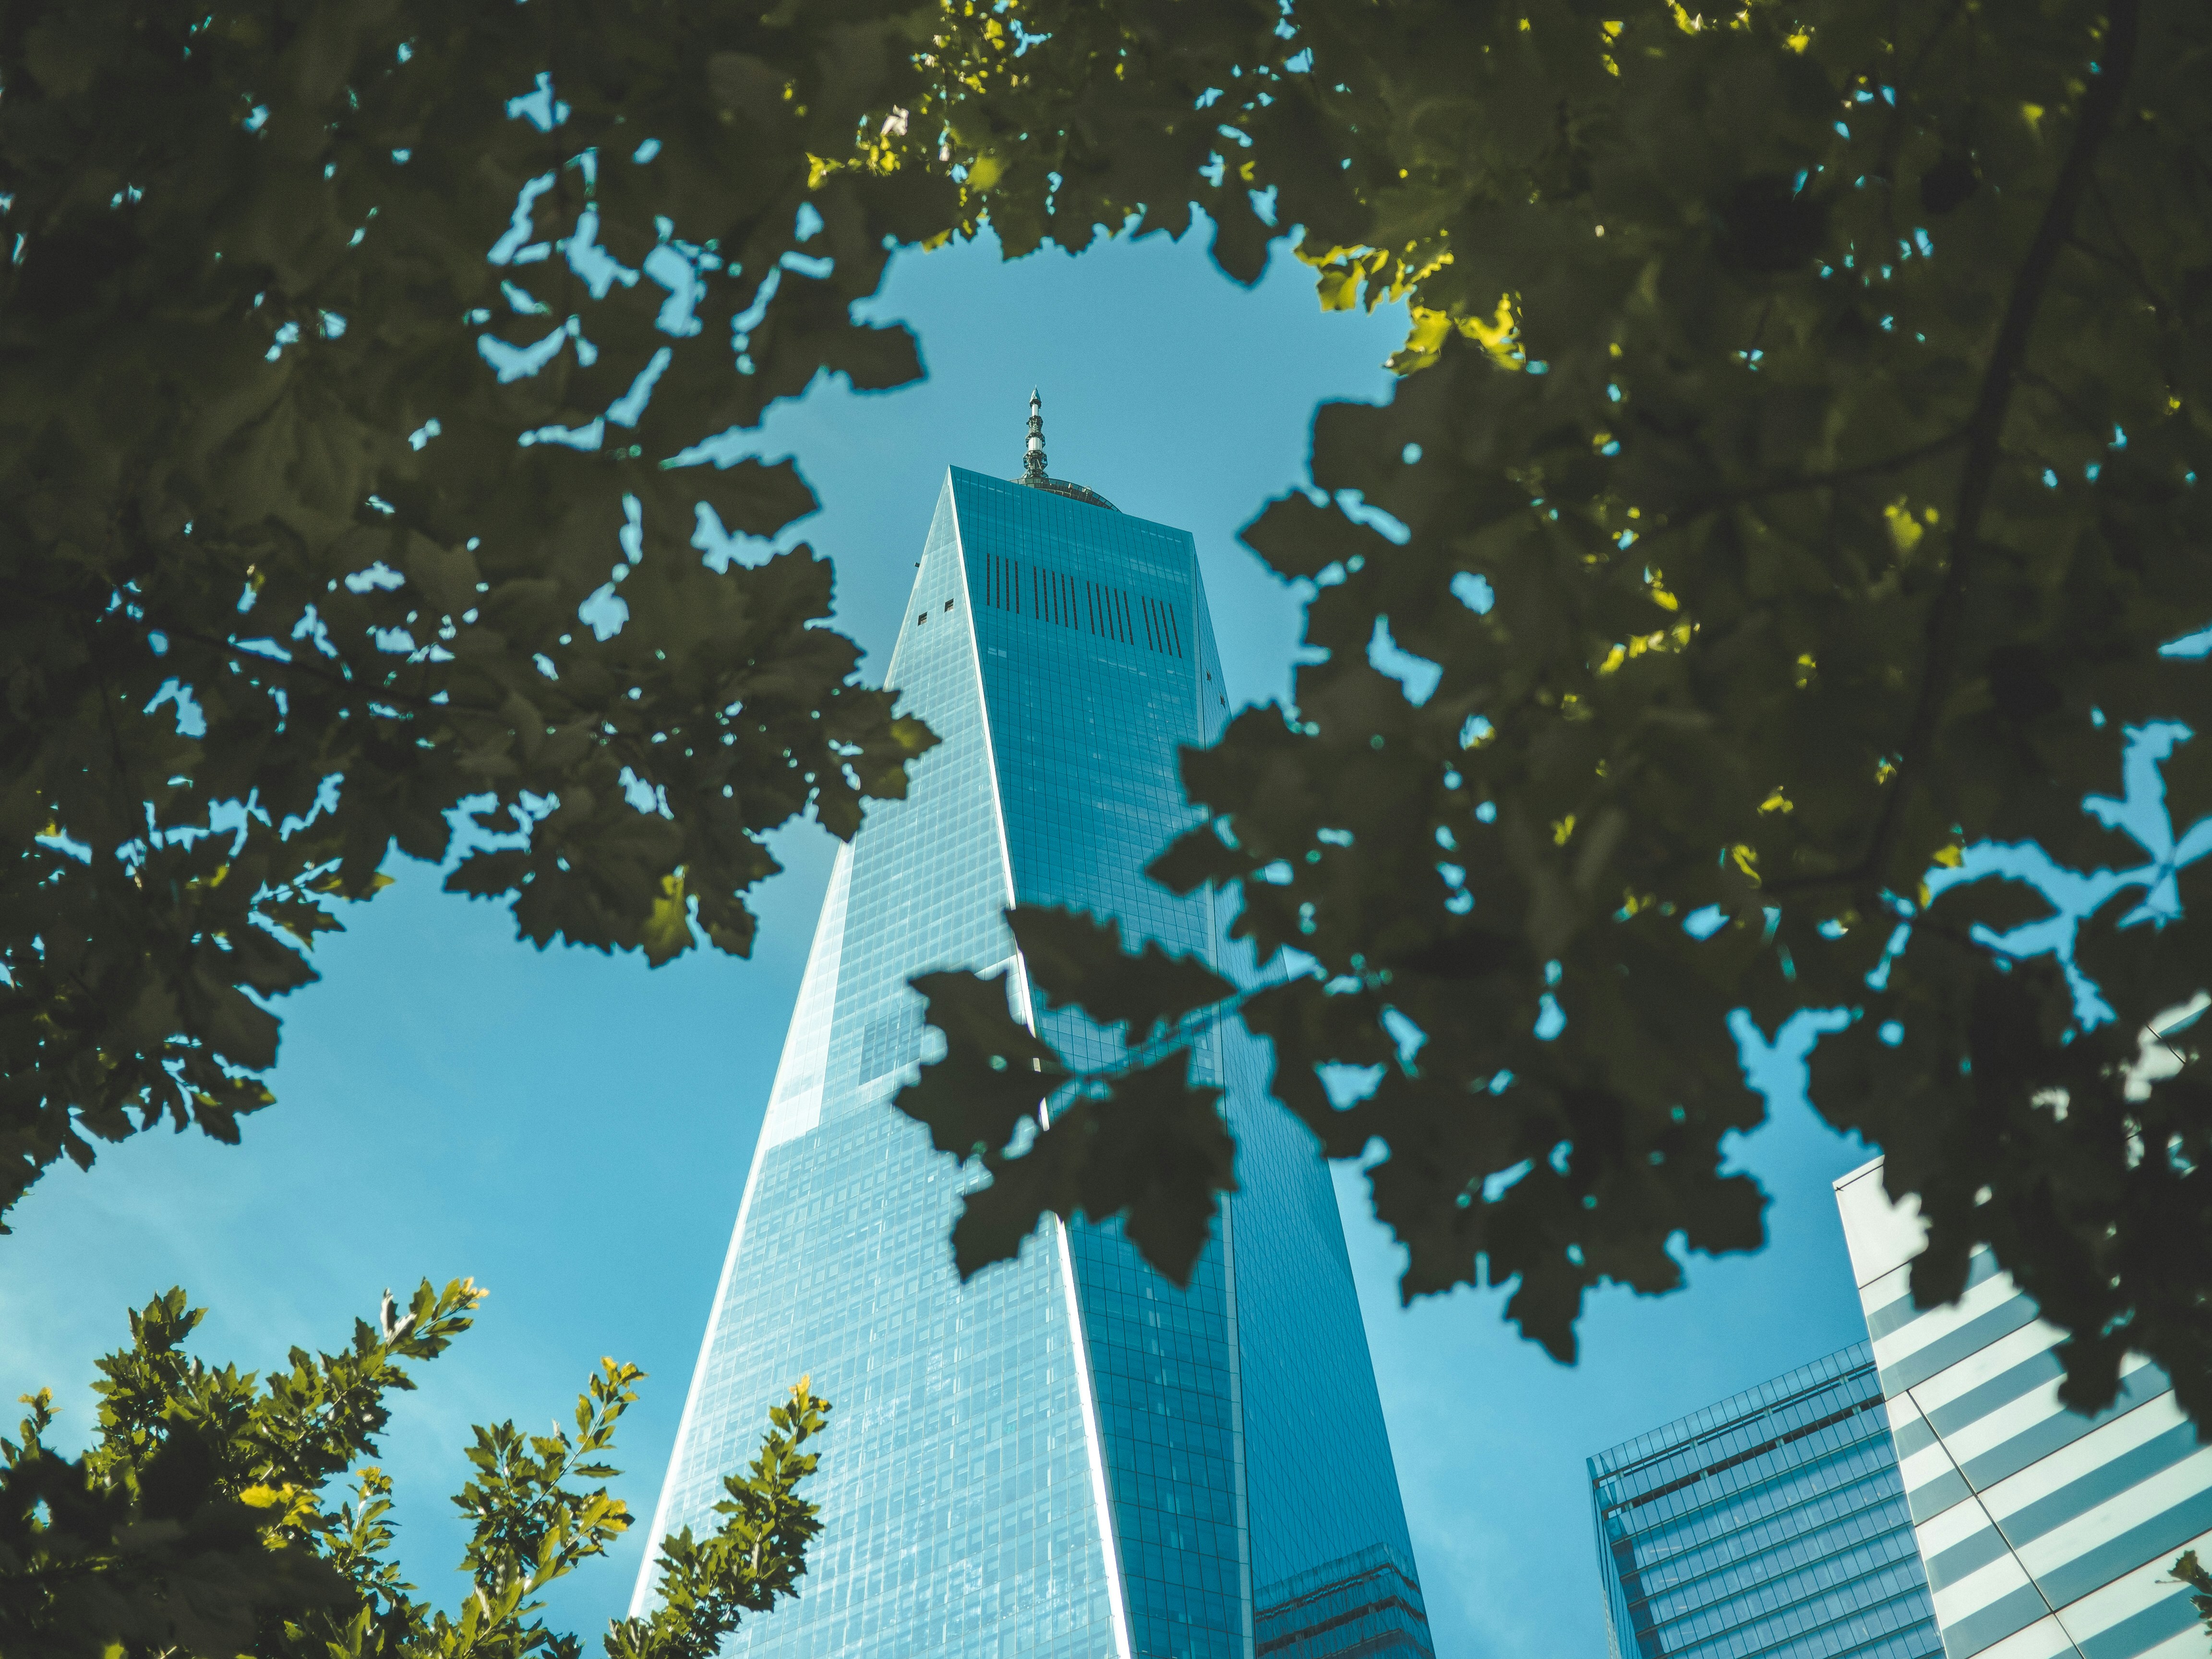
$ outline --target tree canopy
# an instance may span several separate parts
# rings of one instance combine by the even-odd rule
[[[312,1659],[574,1659],[581,1644],[540,1620],[545,1588],[610,1547],[632,1523],[625,1506],[606,1491],[615,1431],[643,1373],[607,1358],[576,1402],[574,1431],[525,1436],[511,1421],[474,1430],[471,1478],[453,1501],[472,1524],[461,1568],[470,1583],[458,1617],[419,1600],[392,1557],[393,1483],[374,1463],[392,1393],[415,1388],[408,1363],[434,1359],[468,1328],[483,1293],[466,1280],[419,1286],[403,1315],[387,1291],[376,1323],[356,1319],[350,1343],[334,1354],[292,1350],[287,1367],[264,1378],[190,1357],[183,1346],[204,1316],[176,1288],[131,1315],[131,1345],[100,1360],[96,1433],[87,1454],[70,1460],[46,1443],[58,1414],[48,1390],[30,1397],[17,1441],[0,1440],[0,1639],[9,1651],[79,1659],[176,1654]],[[771,1423],[750,1470],[726,1477],[718,1531],[697,1540],[688,1528],[661,1541],[659,1605],[649,1617],[613,1620],[602,1642],[609,1659],[711,1659],[742,1618],[793,1593],[820,1522],[795,1489],[817,1461],[800,1447],[824,1429],[829,1408],[801,1379]]]
[[[2193,1044],[2161,1078],[2140,1066],[2143,1030],[2212,983],[2203,897],[2212,787],[2204,666],[2166,647],[2212,623],[2207,492],[2212,122],[2199,91],[2212,21],[2187,4],[1893,7],[1837,0],[1693,15],[1680,5],[1296,5],[1282,29],[1144,28],[1185,9],[1021,9],[1033,46],[952,121],[987,164],[1006,146],[989,217],[1014,240],[1169,198],[1158,119],[1256,191],[1273,223],[1222,219],[1216,254],[1248,275],[1252,242],[1293,226],[1328,305],[1404,295],[1415,321],[1388,405],[1325,407],[1315,424],[1311,494],[1286,495],[1243,532],[1278,573],[1313,584],[1292,709],[1249,709],[1184,772],[1204,821],[1152,866],[1171,889],[1221,888],[1271,975],[1262,989],[1146,970],[1101,933],[1079,949],[1014,917],[1034,979],[1133,1039],[1122,1068],[1057,1082],[1066,1112],[1030,1142],[947,1112],[1033,1037],[926,987],[949,1054],[909,1102],[949,1151],[986,1153],[988,1254],[1009,1252],[1035,1215],[1116,1194],[1157,1266],[1187,1272],[1230,1167],[1207,1144],[1208,1092],[1161,1085],[1191,1031],[1232,1010],[1274,1048],[1273,1091],[1340,1158],[1387,1147],[1368,1172],[1378,1212],[1408,1249],[1407,1295],[1473,1282],[1514,1286],[1508,1316],[1564,1358],[1584,1291],[1608,1279],[1659,1292],[1682,1281],[1672,1241],[1711,1252],[1761,1243],[1763,1194],[1725,1151],[1765,1110],[1739,1072],[1733,1010],[1769,1033],[1800,1008],[1844,1011],[1812,1058],[1814,1103],[1885,1151],[1891,1193],[1916,1195],[1932,1230],[1915,1295],[1954,1297],[1981,1242],[2063,1328],[2071,1404],[2105,1405],[2130,1348],[2157,1358],[2201,1424],[2212,1403],[2212,1100]],[[1132,1178],[1164,1155],[1189,1178]]]
[[[1375,1202],[1410,1251],[1406,1291],[1512,1284],[1511,1318],[1562,1357],[1589,1287],[1680,1284],[1679,1250],[1754,1247],[1764,1200],[1723,1152],[1765,1109],[1741,1078],[1731,1020],[1841,1010],[1812,1061],[1815,1104],[1876,1144],[1932,1227],[1915,1294],[1952,1296],[1982,1243],[2063,1328],[2073,1404],[2109,1401],[2126,1349],[2158,1358],[2200,1422],[2212,1397],[2212,1101],[2189,1038],[2166,1076],[2140,1066],[2142,1030],[2210,983],[2202,891],[2212,784],[2202,663],[2170,645],[2212,624],[2206,516],[2212,16],[2187,0],[2045,0],[2032,7],[1758,0],[1705,15],[1672,0],[1040,0],[727,7],[260,0],[182,20],[117,0],[13,10],[0,28],[0,198],[19,254],[0,276],[7,810],[23,852],[6,878],[1,1104],[17,1190],[50,1158],[167,1112],[224,1133],[260,1093],[275,1026],[255,1000],[306,975],[271,926],[310,937],[392,848],[442,855],[454,805],[492,803],[454,885],[512,902],[525,933],[668,955],[694,937],[742,950],[764,830],[807,809],[844,834],[928,738],[849,680],[817,562],[702,562],[691,503],[766,535],[808,505],[792,474],[671,465],[828,368],[882,386],[918,372],[904,333],[851,323],[894,249],[990,229],[1007,253],[1210,224],[1215,260],[1249,283],[1279,242],[1314,267],[1323,306],[1410,305],[1395,397],[1317,416],[1312,483],[1266,507],[1245,538],[1311,597],[1293,707],[1247,711],[1184,771],[1200,821],[1154,868],[1171,888],[1221,890],[1267,971],[1254,985],[1149,971],[1078,920],[1015,921],[1041,988],[1131,1031],[1125,1068],[1056,1082],[1057,1117],[1033,1142],[993,1060],[1054,1060],[981,990],[927,987],[949,1054],[908,1099],[945,1148],[992,1169],[965,1263],[1012,1249],[1043,1209],[1119,1213],[1164,1269],[1185,1267],[1231,1174],[1211,1097],[1178,1069],[1191,1030],[1232,1013],[1273,1045],[1275,1094],[1340,1158],[1381,1141]]]
[[[776,868],[763,836],[802,811],[849,836],[867,796],[896,795],[929,735],[852,678],[858,650],[825,622],[831,573],[804,548],[714,566],[694,551],[702,527],[769,538],[814,505],[791,465],[679,466],[684,450],[835,368],[865,386],[895,384],[920,372],[910,337],[848,320],[895,246],[929,229],[928,194],[887,195],[870,175],[812,181],[809,150],[836,147],[884,76],[850,83],[844,64],[866,44],[823,7],[773,30],[812,102],[754,98],[732,52],[766,26],[681,24],[672,6],[271,3],[200,10],[96,3],[11,7],[0,24],[0,208],[16,258],[0,270],[1,830],[12,848],[0,889],[0,1209],[53,1160],[167,1119],[232,1139],[239,1115],[266,1103],[278,1027],[264,1000],[313,978],[301,948],[379,884],[388,853],[443,859],[465,805],[475,831],[448,887],[511,902],[522,934],[671,957],[705,939],[741,954],[753,938],[745,892]]]

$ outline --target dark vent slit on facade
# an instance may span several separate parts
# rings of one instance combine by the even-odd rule
[[[1019,607],[1018,566],[1012,560],[998,554],[988,554],[986,559],[986,603],[997,608],[1018,612]]]
[[[1030,568],[1026,612],[1036,619],[1133,646],[1140,644],[1164,655],[1185,656],[1178,620],[1172,603],[1139,593],[1133,607],[1128,592],[1114,585],[1073,576],[1039,563]],[[1024,611],[1021,565],[994,554],[987,559],[985,603],[1020,614]]]

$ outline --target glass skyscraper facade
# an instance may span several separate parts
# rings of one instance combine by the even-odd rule
[[[2212,1452],[2176,1406],[2168,1377],[2140,1355],[2123,1363],[2118,1399],[2094,1418],[2069,1411],[2058,1401],[2060,1331],[2045,1322],[1983,1248],[1973,1253],[1964,1296],[1950,1305],[1916,1310],[1908,1293],[1909,1264],[1925,1242],[1915,1210],[1889,1203],[1878,1158],[1835,1184],[1909,1504],[1949,1659],[2203,1659],[2212,1646],[2171,1565],[2185,1549],[2212,1559]]]
[[[798,1600],[744,1623],[726,1651],[774,1656],[1066,1656],[1067,1659],[1426,1659],[1431,1647],[1330,1179],[1306,1130],[1265,1097],[1265,1054],[1239,1030],[1213,1033],[1194,1070],[1225,1088],[1241,1183],[1186,1290],[1152,1274],[1113,1224],[1046,1223],[1015,1260],[958,1283],[946,1240],[967,1174],[890,1103],[933,1043],[908,977],[946,966],[1001,974],[1018,1015],[1040,1018],[1002,911],[1010,904],[1077,906],[1235,972],[1212,898],[1176,899],[1143,877],[1144,864],[1189,823],[1176,750],[1215,736],[1228,709],[1193,539],[1047,475],[1035,404],[1028,473],[1021,483],[951,469],[923,549],[887,678],[943,741],[916,763],[908,799],[875,805],[835,864],[651,1535],[713,1529],[721,1476],[749,1461],[770,1406],[804,1372],[835,1408],[811,1492],[825,1521]],[[1053,1012],[1038,1026],[1078,1065],[1108,1059],[1112,1045],[1074,1014]],[[649,1603],[655,1562],[647,1557],[635,1603]]]
[[[1869,1348],[1862,1343],[1589,1459],[1589,1469],[1613,1659],[1935,1659],[1942,1653]]]

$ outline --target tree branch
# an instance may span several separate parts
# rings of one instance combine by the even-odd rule
[[[1788,886],[1856,885],[1880,875],[1893,849],[1903,803],[1916,789],[1930,757],[1939,710],[1950,685],[1971,584],[1984,550],[1978,533],[2001,459],[2003,431],[2014,386],[2022,374],[2031,336],[2053,268],[2071,238],[2074,219],[2092,184],[2097,153],[2112,130],[2135,60],[2141,0],[2113,0],[2095,74],[2082,104],[2073,141],[2048,204],[2018,271],[1984,373],[1977,403],[1964,430],[1969,447],[1961,476],[1949,566],[1930,611],[1919,691],[1897,763],[1898,784],[1884,802],[1866,854],[1855,866],[1825,877],[1795,878]]]

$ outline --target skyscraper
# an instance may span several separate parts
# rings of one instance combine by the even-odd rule
[[[1869,1347],[1858,1344],[1588,1460],[1613,1659],[1935,1659],[1942,1653]]]
[[[1223,963],[1222,919],[1207,896],[1177,900],[1142,876],[1144,864],[1188,822],[1175,750],[1214,736],[1228,709],[1193,540],[1187,532],[1123,514],[1094,491],[1050,477],[1034,396],[1022,478],[1014,483],[952,468],[938,501],[887,678],[944,741],[916,764],[908,799],[878,804],[836,860],[652,1532],[711,1530],[721,1474],[747,1460],[769,1407],[803,1372],[836,1407],[811,1491],[825,1522],[799,1599],[743,1626],[731,1652],[782,1656],[1066,1656],[1067,1659],[1326,1659],[1430,1654],[1425,1619],[1329,1178],[1306,1131],[1264,1097],[1265,1058],[1241,1032],[1215,1033],[1194,1070],[1225,1087],[1242,1184],[1185,1291],[1153,1275],[1112,1224],[1048,1223],[1012,1261],[958,1283],[946,1239],[965,1176],[890,1103],[930,1042],[908,976],[948,965],[1003,971],[1016,1012],[1036,1017],[1004,907],[1056,903],[1119,916],[1126,931]],[[1056,1012],[1038,1024],[1079,1065],[1107,1058],[1097,1031]],[[651,1599],[650,1557],[636,1598]]]
[[[1926,1238],[1914,1209],[1889,1203],[1878,1158],[1835,1183],[1910,1507],[1949,1659],[2203,1659],[2209,1644],[2185,1587],[2172,1580],[2171,1565],[2188,1548],[2212,1557],[2212,1453],[2177,1407],[2168,1377],[2140,1355],[2123,1363],[2118,1398],[2094,1418],[2070,1412],[2058,1401],[2060,1331],[2045,1322],[1983,1247],[1972,1254],[1966,1292],[1957,1303],[1918,1310],[1908,1294],[1909,1263]]]

